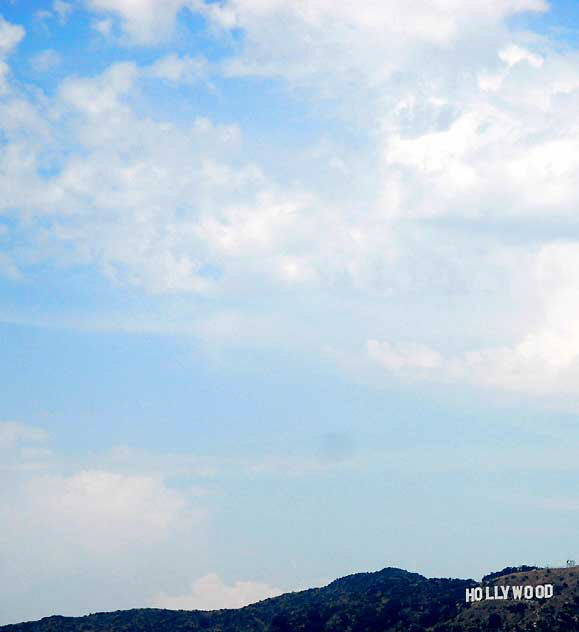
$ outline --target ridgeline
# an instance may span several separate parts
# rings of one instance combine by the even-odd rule
[[[325,587],[286,594],[238,609],[209,611],[173,611],[157,609],[141,609],[93,614],[78,618],[53,616],[38,621],[0,627],[0,632],[487,632],[579,632],[579,568],[543,569],[532,567],[509,568],[487,575],[480,584],[472,580],[452,579],[429,579],[417,574],[394,568],[386,568],[378,572],[356,574],[336,580]],[[484,600],[468,604],[464,598],[466,590],[481,586],[492,593],[495,586],[522,585],[538,586],[544,584],[553,585],[553,597],[549,599],[503,600]]]

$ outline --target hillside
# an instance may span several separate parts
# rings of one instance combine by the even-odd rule
[[[546,600],[512,601],[483,601],[472,604],[470,608],[462,610],[453,622],[454,627],[450,627],[448,631],[473,632],[484,629],[489,630],[554,632],[573,631],[579,630],[579,567],[559,569],[542,569],[504,574],[484,584],[491,586],[501,586],[520,584],[529,584],[534,586],[542,584],[554,584],[554,595],[552,599]],[[482,628],[481,623],[485,621],[489,623],[488,627]]]
[[[493,630],[508,632],[579,632],[579,567],[570,569],[530,570],[519,572],[494,573],[481,586],[489,587],[519,584],[554,584],[554,595],[552,599],[520,601],[482,601],[471,604],[465,602],[465,589],[481,585],[472,580],[450,579],[428,579],[420,575],[393,568],[386,568],[379,572],[358,574],[339,579],[322,588],[287,594],[236,610],[200,611],[171,611],[155,609],[144,609],[95,614],[79,618],[49,617],[36,622],[0,627],[0,632],[232,632],[479,632]]]

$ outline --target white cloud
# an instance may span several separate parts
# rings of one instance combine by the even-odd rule
[[[154,77],[166,80],[176,84],[191,83],[203,77],[207,68],[207,61],[202,58],[180,57],[174,54],[159,59],[151,65],[149,73]]]
[[[25,532],[42,517],[44,536],[51,538],[56,557],[68,558],[72,550],[81,555],[113,557],[122,553],[126,555],[135,549],[142,549],[158,542],[193,519],[202,521],[203,515],[199,512],[191,512],[185,497],[181,493],[169,489],[160,478],[150,476],[121,474],[109,471],[89,470],[78,472],[70,476],[54,475],[37,476],[27,482],[23,490],[18,512],[3,518],[11,524],[17,521]]]
[[[152,607],[180,610],[210,610],[228,608],[240,608],[255,602],[282,594],[282,590],[263,583],[250,581],[237,581],[229,586],[217,573],[210,573],[193,582],[190,593],[183,596],[169,596],[161,593],[152,599]]]
[[[12,448],[21,443],[32,442],[45,442],[48,438],[48,434],[44,429],[29,425],[16,422],[0,422],[0,449],[5,449]]]
[[[69,2],[62,0],[55,0],[52,6],[53,10],[56,14],[61,22],[65,23],[70,15],[74,9],[73,5]]]
[[[540,309],[537,324],[528,327],[519,339],[508,345],[471,350],[456,354],[440,352],[418,344],[398,345],[387,342],[369,341],[367,345],[368,356],[389,372],[406,377],[431,379],[437,381],[466,382],[502,390],[519,391],[535,396],[554,395],[577,395],[577,380],[579,376],[579,338],[576,325],[576,315],[579,309],[579,243],[564,242],[543,246],[536,255],[534,272],[539,290]]]
[[[98,263],[111,279],[144,287],[153,292],[207,292],[225,282],[232,288],[245,278],[264,276],[269,284],[298,284],[316,282],[323,276],[332,279],[336,265],[353,277],[364,276],[365,260],[372,254],[387,259],[394,251],[388,235],[373,234],[365,227],[358,228],[315,195],[283,189],[244,156],[239,129],[234,125],[218,125],[199,117],[186,126],[137,117],[132,104],[139,99],[139,80],[144,77],[160,77],[174,81],[186,81],[200,70],[201,62],[187,58],[165,57],[145,68],[130,62],[116,63],[98,77],[68,79],[62,82],[54,108],[60,118],[69,121],[68,134],[82,150],[69,156],[56,175],[48,179],[34,174],[34,163],[28,160],[24,169],[17,161],[24,161],[19,144],[13,146],[14,155],[7,154],[6,196],[0,205],[7,209],[33,207],[40,218],[49,214],[54,218],[50,232],[44,232],[42,242],[68,247],[67,260]],[[318,236],[325,232],[328,244],[319,248]],[[46,141],[31,150],[38,155],[46,148]],[[32,127],[27,121],[22,131],[23,135]],[[67,149],[57,146],[52,149],[57,154]]]
[[[517,45],[511,44],[499,52],[499,58],[510,66],[514,65],[521,62],[526,62],[532,66],[538,68],[542,66],[545,60],[539,55],[533,53]]]
[[[18,25],[14,25],[7,21],[0,15],[0,56],[10,54],[23,38],[25,34],[24,28]]]
[[[112,459],[102,455],[89,455],[84,458],[85,466],[80,466],[69,457],[50,451],[43,442],[47,434],[40,428],[12,423],[2,423],[0,427],[1,474],[0,479],[0,555],[0,581],[4,587],[0,599],[0,625],[16,621],[35,619],[57,612],[76,617],[97,610],[126,609],[143,605],[159,586],[175,587],[175,576],[203,571],[201,560],[207,549],[207,512],[201,503],[208,490],[191,484],[180,488],[169,485],[165,478],[175,472],[175,463],[169,458],[137,463],[127,457],[126,452]],[[180,470],[196,476],[184,456],[180,455]],[[62,580],[66,582],[66,592],[60,589]]]
[[[35,54],[31,59],[31,64],[36,71],[41,72],[45,72],[53,69],[60,65],[62,61],[61,55],[53,49],[48,49]]]
[[[325,22],[331,29],[338,23],[348,24],[361,32],[395,32],[409,40],[420,39],[443,42],[453,38],[465,20],[489,19],[498,20],[512,14],[524,11],[546,11],[549,5],[542,0],[495,0],[482,5],[474,0],[460,2],[456,0],[423,0],[402,6],[392,1],[363,0],[355,5],[348,3],[336,4],[328,0],[313,0],[307,3],[297,0],[231,0],[218,6],[209,4],[204,9],[229,28],[235,26],[249,28],[259,19],[293,16],[305,25],[322,26]]]
[[[121,99],[131,92],[139,73],[137,65],[131,62],[123,62],[112,65],[107,71],[97,78],[85,79],[68,79],[61,84],[60,97],[64,103],[87,115],[101,115],[108,112],[118,112],[127,111]]]
[[[442,365],[442,356],[425,346],[414,343],[405,343],[393,344],[372,340],[368,342],[368,352],[370,356],[376,359],[387,369],[396,372],[409,369],[413,371],[418,370],[432,370],[436,369]]]
[[[87,7],[95,11],[113,13],[122,19],[124,29],[131,42],[142,44],[151,44],[168,38],[172,33],[175,25],[175,21],[178,11],[184,6],[189,4],[188,0],[165,0],[161,2],[157,0],[86,0]]]
[[[329,0],[315,0],[305,3],[299,0],[281,1],[231,0],[225,3],[206,3],[202,9],[223,29],[241,28],[246,35],[243,53],[228,67],[231,73],[281,76],[314,85],[324,90],[341,82],[351,87],[363,81],[374,86],[415,60],[420,49],[447,49],[459,41],[465,46],[464,36],[477,40],[492,41],[503,19],[520,11],[546,11],[548,5],[541,0],[496,0],[492,2],[423,0],[404,4],[392,1],[366,0],[355,3],[336,3]]]
[[[523,10],[545,10],[544,2],[423,2],[404,5],[366,1],[356,7],[319,0],[310,3],[237,0],[200,8],[224,29],[244,29],[242,52],[224,64],[225,73],[269,75],[317,86],[307,94],[320,114],[335,117],[335,106],[318,97],[339,95],[344,134],[337,124],[302,150],[269,144],[268,134],[251,137],[236,124],[219,124],[202,117],[151,116],[157,105],[148,91],[155,80],[187,87],[212,70],[204,59],[169,54],[144,67],[130,61],[116,63],[95,77],[71,77],[62,82],[55,97],[31,98],[14,89],[1,104],[2,123],[10,138],[0,161],[1,209],[26,217],[24,238],[7,251],[5,267],[16,279],[32,261],[96,267],[116,284],[137,286],[152,294],[199,294],[205,302],[166,325],[214,341],[275,344],[290,338],[308,347],[341,344],[351,349],[370,339],[369,353],[391,372],[440,374],[481,383],[505,384],[544,381],[547,366],[553,376],[573,365],[575,352],[561,314],[575,301],[574,280],[560,294],[544,293],[540,274],[520,264],[562,247],[538,235],[548,223],[554,240],[561,234],[555,221],[572,221],[579,200],[578,55],[541,39],[510,32],[504,18]],[[93,0],[94,11],[119,14],[134,37],[148,42],[172,26],[181,3]],[[453,313],[444,318],[441,297],[455,297]],[[520,307],[541,304],[545,322]],[[426,329],[425,342],[400,343],[417,338],[412,328]],[[161,316],[142,327],[164,329]],[[514,247],[512,234],[531,234]],[[46,176],[46,156],[56,157]],[[444,345],[454,337],[459,352]],[[497,332],[487,327],[490,312]]]
[[[97,19],[92,21],[92,28],[98,32],[102,36],[106,38],[110,38],[113,31],[113,21],[109,18],[105,18],[103,19]]]
[[[4,58],[11,53],[25,36],[25,31],[23,27],[11,23],[7,21],[0,14],[0,98],[4,94],[8,92],[8,78],[10,74],[10,67]]]
[[[439,95],[440,99],[408,97],[400,98],[391,114],[383,118],[383,167],[388,186],[397,192],[397,213],[408,216],[458,215],[462,217],[561,215],[572,214],[577,202],[576,183],[579,171],[576,159],[576,148],[579,138],[577,127],[570,118],[571,104],[576,102],[579,82],[574,53],[565,56],[551,51],[542,62],[522,65],[508,60],[493,75],[482,69],[478,72],[480,93],[474,90],[468,103],[462,95]],[[434,123],[419,133],[411,131],[428,115]],[[442,125],[435,123],[446,111],[451,115]],[[560,116],[558,124],[553,128],[555,112]]]

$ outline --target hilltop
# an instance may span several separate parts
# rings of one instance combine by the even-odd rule
[[[484,632],[491,630],[511,632],[579,632],[579,568],[561,569],[540,569],[524,567],[531,570],[516,571],[512,567],[486,576],[481,584],[469,579],[431,579],[396,568],[386,568],[378,572],[356,574],[336,580],[325,587],[290,593],[235,610],[199,611],[172,611],[156,609],[142,609],[94,614],[79,618],[52,616],[39,621],[0,627],[0,632],[272,632]],[[548,600],[465,602],[465,589],[479,586],[488,587],[514,585],[554,584],[554,597]]]
[[[450,627],[451,631],[473,632],[484,629],[489,630],[519,631],[558,632],[579,630],[579,567],[548,569],[535,569],[515,572],[511,569],[483,583],[483,586],[529,585],[554,584],[554,597],[548,600],[510,601],[501,602],[493,601],[483,601],[472,604],[470,608],[462,610],[453,622],[456,628]],[[489,626],[485,628],[480,627],[485,620]]]

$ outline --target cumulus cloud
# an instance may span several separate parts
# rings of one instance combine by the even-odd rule
[[[367,343],[367,351],[370,357],[389,372],[407,377],[471,383],[499,389],[525,392],[532,395],[559,394],[576,394],[576,385],[579,374],[579,339],[576,329],[576,315],[579,308],[579,279],[576,272],[579,267],[579,244],[575,242],[561,242],[542,247],[536,255],[534,271],[542,304],[539,310],[539,322],[512,344],[467,351],[459,354],[446,354],[419,344],[393,344],[389,342],[372,340]]]
[[[68,154],[53,177],[42,177],[30,160],[24,169],[16,160],[23,143],[13,143],[14,153],[6,170],[6,194],[0,208],[34,208],[38,217],[53,216],[51,231],[42,237],[68,249],[67,259],[84,263],[96,263],[114,280],[140,286],[154,292],[184,292],[203,293],[225,284],[232,288],[243,278],[261,276],[273,284],[306,284],[343,273],[363,277],[367,260],[373,255],[387,259],[394,251],[388,235],[374,234],[366,227],[358,227],[314,193],[305,192],[298,185],[287,190],[266,175],[261,168],[245,156],[239,127],[232,125],[217,125],[200,116],[185,126],[140,117],[134,112],[141,78],[160,78],[175,82],[186,82],[203,70],[203,61],[167,56],[144,68],[130,62],[115,63],[99,76],[63,80],[53,107],[68,126],[68,134],[83,151],[69,152],[65,146],[51,146],[52,155]],[[15,123],[26,140],[29,156],[47,149],[46,141],[31,149],[30,121],[22,121],[22,127]],[[324,232],[328,243],[320,248],[316,238]],[[42,118],[30,107],[31,117]],[[59,142],[63,135],[54,130]]]
[[[45,616],[56,612],[79,616],[95,609],[127,608],[142,604],[160,586],[174,586],[173,575],[194,569],[205,548],[206,510],[202,507],[198,490],[171,486],[166,482],[167,469],[128,463],[123,468],[121,463],[96,455],[91,458],[92,466],[80,466],[61,454],[47,451],[47,432],[38,427],[12,422],[2,422],[0,426],[1,477],[0,481],[0,558],[0,580],[4,588],[0,600],[0,624]],[[67,591],[60,591],[62,582],[67,582]],[[31,590],[36,596],[30,599]]]
[[[182,494],[167,488],[161,479],[150,476],[118,474],[112,471],[79,471],[71,476],[45,475],[33,478],[23,488],[21,512],[8,521],[22,521],[21,529],[27,530],[26,523],[33,524],[42,516],[44,537],[49,537],[61,556],[67,556],[66,548],[73,547],[83,555],[115,556],[120,553],[149,546],[165,537],[178,526],[183,528],[183,522],[194,517],[186,515],[187,503]],[[203,515],[199,514],[195,518],[201,519]]]
[[[229,585],[216,573],[210,573],[198,579],[192,584],[190,593],[183,596],[171,596],[160,594],[152,599],[152,607],[180,610],[211,610],[227,608],[239,608],[262,600],[280,595],[283,591],[263,583],[250,581],[237,581]]]
[[[572,63],[573,56],[562,56],[554,52],[542,63],[525,64],[524,68],[507,60],[501,74],[492,78],[482,73],[479,78],[482,89],[470,105],[446,98],[421,101],[411,96],[399,101],[392,115],[384,119],[384,173],[390,173],[389,187],[397,192],[398,212],[415,216],[456,215],[471,217],[516,215],[569,214],[576,204],[576,191],[572,183],[577,173],[575,146],[578,141],[576,126],[567,118],[561,119],[556,132],[552,127],[552,114],[562,106],[566,109],[576,98],[579,77]],[[444,113],[445,109],[453,114],[448,122],[418,134],[409,133],[404,127],[425,111]]]

